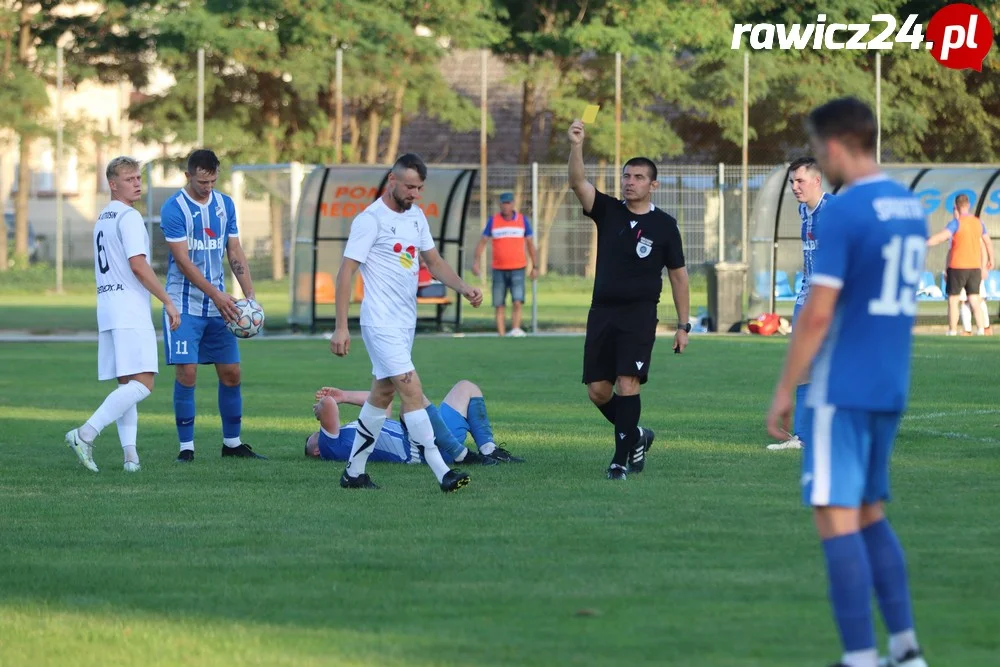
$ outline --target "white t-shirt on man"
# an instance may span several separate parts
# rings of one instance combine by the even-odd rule
[[[114,200],[99,214],[94,230],[95,255],[94,266],[97,289],[97,315],[99,331],[103,332],[115,329],[153,329],[149,291],[141,284],[132,271],[128,258],[143,254],[148,264],[149,257],[149,239],[141,214],[133,208],[120,201]]]
[[[414,328],[416,324],[416,300],[419,266],[417,252],[432,250],[435,246],[426,217],[416,204],[401,214],[390,209],[380,197],[353,220],[344,253],[345,257],[359,262],[364,285],[364,297],[362,302],[360,320],[362,326],[404,328]]]

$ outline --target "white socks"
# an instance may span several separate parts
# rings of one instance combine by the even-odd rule
[[[889,641],[889,651],[892,658],[900,658],[909,651],[918,649],[918,645],[916,640],[915,631],[911,629],[890,636]]]
[[[225,447],[234,448],[241,446],[242,442],[240,436],[235,438],[223,438],[223,443]],[[192,444],[192,450],[193,448],[193,442]]]
[[[497,446],[492,442],[488,442],[478,447],[479,452],[484,455],[487,456],[491,455],[496,449]]]
[[[80,437],[90,445],[103,429],[125,415],[130,409],[134,409],[136,405],[150,395],[150,390],[137,380],[132,380],[127,383],[118,386],[114,391],[110,393],[102,404],[79,430]]]
[[[374,444],[378,438],[386,418],[386,409],[375,407],[366,401],[362,407],[358,419],[358,423],[350,456],[347,465],[347,474],[351,477],[357,477],[365,473],[365,468],[367,460],[374,448]]]
[[[119,437],[123,450],[124,461],[138,462],[138,456],[136,450],[138,415],[136,405],[131,405],[116,422]]]
[[[865,650],[852,652],[843,654],[841,661],[846,667],[878,667],[878,652],[876,648]]]
[[[444,461],[436,444],[432,425],[425,409],[421,408],[403,415],[411,442],[418,447],[422,447],[424,458],[434,473],[439,483],[450,469]]]

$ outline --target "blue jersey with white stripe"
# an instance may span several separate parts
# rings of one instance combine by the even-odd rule
[[[376,462],[388,462],[409,463],[413,458],[408,439],[399,421],[386,419],[369,456],[369,461]],[[320,431],[318,446],[321,458],[325,460],[345,461],[349,459],[357,429],[357,421],[341,426],[338,436],[334,438],[327,435],[325,431]],[[415,462],[419,462],[418,455]]]
[[[799,214],[802,221],[801,234],[803,253],[803,281],[796,299],[796,306],[803,305],[808,295],[811,277],[814,271],[814,256],[817,245],[817,232],[819,224],[820,211],[833,197],[829,193],[824,193],[814,210],[810,211],[804,202],[799,205]]]
[[[903,186],[881,175],[858,180],[824,206],[822,242],[816,249],[812,284],[840,289],[831,327],[813,364],[808,401],[811,407],[835,406],[877,412],[903,411],[906,407],[909,384],[912,331],[917,310],[917,293],[926,255],[927,223],[920,201]]]
[[[224,291],[226,249],[229,238],[239,237],[234,203],[229,196],[213,191],[207,205],[196,202],[182,189],[166,201],[161,209],[160,228],[167,242],[186,241],[190,259],[212,285]],[[205,317],[218,317],[219,313],[214,303],[187,279],[178,268],[171,253],[167,273],[166,290],[181,313]]]

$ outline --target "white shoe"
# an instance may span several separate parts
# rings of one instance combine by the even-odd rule
[[[525,337],[527,334],[520,328],[514,328],[509,331],[507,335],[509,337],[514,337],[516,338],[521,337]]]
[[[802,449],[803,444],[797,436],[795,436],[783,442],[771,444],[767,445],[767,449],[770,450]]]
[[[125,472],[139,472],[141,469],[140,463],[137,461],[125,461],[123,467]]]
[[[928,667],[927,663],[919,651],[914,654],[907,654],[901,661],[888,657],[882,657],[879,661],[879,667]]]
[[[66,433],[65,440],[67,444],[74,452],[82,464],[88,469],[94,472],[100,472],[93,459],[92,454],[92,445],[87,443],[80,438],[78,429],[74,429]]]

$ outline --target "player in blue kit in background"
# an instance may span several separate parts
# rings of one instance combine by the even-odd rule
[[[431,419],[437,444],[446,462],[492,465],[502,462],[524,462],[495,443],[482,392],[478,386],[466,379],[455,384],[442,401],[440,411],[432,404],[426,408]],[[313,412],[320,424],[320,430],[307,438],[305,449],[306,456],[320,457],[326,460],[347,461],[351,453],[357,422],[340,425],[339,404],[363,406],[369,397],[369,391],[352,391],[329,387],[325,387],[317,391]],[[405,463],[421,463],[420,453],[409,441],[405,427],[398,421],[391,419],[391,405],[386,411],[387,417],[374,443],[370,461]],[[478,453],[467,449],[464,444],[470,432],[477,446]]]
[[[803,280],[797,296],[793,312],[793,328],[808,295],[814,264],[814,257],[818,244],[818,233],[821,210],[833,197],[829,194],[824,192],[822,186],[822,176],[819,166],[814,158],[805,157],[797,159],[790,164],[788,171],[789,182],[794,196],[799,203],[798,212],[802,222],[801,229],[801,236],[803,255]],[[809,383],[803,382],[796,389],[796,407],[792,425],[794,430],[787,439],[767,446],[768,450],[802,449],[802,435],[808,431],[811,418],[811,410],[807,407],[805,398]]]
[[[883,511],[889,496],[889,461],[899,424],[908,400],[912,331],[917,310],[916,296],[926,253],[927,224],[920,200],[881,172],[874,155],[876,128],[873,112],[858,99],[842,97],[812,110],[807,121],[812,148],[830,184],[844,187],[838,197],[824,205],[824,222],[809,293],[795,329],[767,419],[769,433],[777,437],[788,430],[795,387],[812,370],[807,402],[814,411],[812,427],[804,440],[801,483],[804,502],[812,507],[826,562],[830,599],[844,651],[838,667],[876,667],[879,663],[871,606],[873,588],[889,635],[889,657],[882,664],[901,667],[927,667],[915,634],[904,553]]]
[[[246,297],[254,299],[254,288],[246,258],[239,239],[235,207],[231,198],[214,190],[221,162],[211,150],[196,150],[189,157],[186,171],[187,185],[165,202],[161,210],[161,229],[170,251],[167,279],[167,292],[181,311],[181,326],[173,332],[164,327],[164,345],[167,364],[175,366],[174,407],[180,449],[177,462],[191,462],[194,457],[195,387],[198,364],[214,364],[219,379],[218,402],[223,434],[222,457],[263,458],[241,440],[242,403],[240,357],[237,340],[225,323],[236,318],[235,298],[224,290],[226,258]]]

